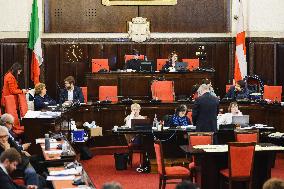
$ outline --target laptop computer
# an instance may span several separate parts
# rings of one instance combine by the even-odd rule
[[[232,116],[232,124],[238,124],[242,126],[247,126],[249,123],[249,115],[244,115],[240,116]]]
[[[184,71],[188,70],[187,65],[188,67],[188,63],[186,62],[177,62],[176,61],[175,66],[176,71]]]
[[[131,119],[131,128],[135,130],[152,130],[152,123],[150,119]]]
[[[140,66],[140,71],[143,72],[154,72],[155,70],[155,65],[153,61],[141,61]]]

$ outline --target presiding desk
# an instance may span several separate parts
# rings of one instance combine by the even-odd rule
[[[174,88],[176,96],[184,95],[188,97],[192,94],[191,90],[193,85],[197,83],[201,83],[202,79],[207,78],[214,83],[214,73],[210,72],[199,72],[195,71],[193,72],[167,72],[169,73],[157,72],[152,73],[146,72],[119,72],[97,73],[87,73],[85,76],[86,84],[88,88],[88,99],[94,101],[98,100],[99,94],[99,86],[107,86],[109,85],[114,86],[118,86],[118,96],[141,100],[148,99],[152,96],[151,91],[151,84],[153,80],[161,79],[174,81]]]
[[[196,173],[197,184],[203,189],[220,189],[220,180],[221,176],[219,172],[222,169],[228,168],[228,145],[207,145],[204,148],[205,145],[200,145],[200,147],[193,147],[188,145],[184,145],[179,147],[188,155],[193,155],[195,159]],[[265,181],[271,177],[271,169],[273,165],[276,152],[284,152],[284,147],[277,146],[268,143],[262,144],[261,143],[255,147],[255,151],[256,149],[253,170],[253,189],[261,189]]]

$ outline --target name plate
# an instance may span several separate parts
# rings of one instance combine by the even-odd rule
[[[107,6],[118,5],[175,5],[177,4],[177,0],[102,0],[102,4]]]

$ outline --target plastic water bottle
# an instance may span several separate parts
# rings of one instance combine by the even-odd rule
[[[68,151],[68,145],[66,140],[65,139],[62,145],[62,151],[63,153],[67,153]]]
[[[147,58],[147,56],[144,56],[144,60],[147,61],[148,61]]]
[[[157,117],[156,113],[153,121],[153,127],[159,128],[158,127],[159,123]]]
[[[45,134],[45,150],[50,150],[50,141],[49,134]]]

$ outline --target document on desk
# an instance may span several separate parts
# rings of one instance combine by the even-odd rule
[[[255,147],[255,151],[274,151],[272,150],[280,151],[284,151],[284,147],[282,146],[275,146],[277,145],[273,146],[275,145],[269,146],[264,146],[256,145]]]
[[[75,176],[74,175],[71,175],[67,176],[47,176],[46,180],[48,181],[63,180],[74,180]]]
[[[52,143],[50,143],[50,148],[52,149],[56,149],[58,146],[59,145],[62,143],[54,142]],[[42,143],[41,148],[45,148],[44,143],[43,145]]]
[[[56,171],[50,171],[49,174],[51,176],[64,176],[73,175],[77,175],[80,173],[74,168],[70,168],[72,169],[67,169]]]
[[[196,149],[201,149],[205,151],[206,152],[227,152],[228,150],[228,145],[196,145],[192,147]]]
[[[62,150],[49,150],[47,151],[43,151],[47,154],[61,154],[62,152]]]
[[[36,144],[45,144],[45,138],[38,138],[40,139],[36,139]],[[55,143],[58,141],[55,139],[50,139],[50,143]]]

